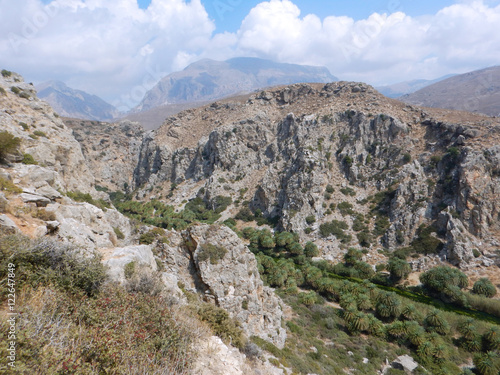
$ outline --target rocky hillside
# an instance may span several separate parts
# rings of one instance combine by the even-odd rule
[[[35,89],[14,72],[2,71],[0,78],[0,247],[3,262],[8,257],[14,262],[26,261],[22,254],[41,251],[42,260],[49,254],[48,265],[60,256],[64,262],[77,248],[88,258],[97,255],[107,269],[108,278],[130,289],[168,295],[170,304],[185,306],[194,325],[204,333],[196,337],[189,351],[195,353],[197,360],[186,365],[198,374],[241,374],[256,371],[278,375],[284,372],[260,360],[250,363],[231,345],[232,335],[223,341],[211,335],[206,322],[202,324],[193,309],[193,297],[189,303],[179,285],[191,296],[198,295],[195,309],[224,316],[234,327],[234,335],[257,336],[282,348],[287,334],[281,325],[284,303],[261,280],[254,255],[246,247],[243,241],[226,227],[201,225],[182,232],[163,232],[160,239],[148,240],[154,232],[152,228],[130,220],[113,207],[105,191],[122,189],[131,183],[144,130],[136,124],[128,122],[112,124],[66,120],[68,127],[47,103],[37,98]],[[204,257],[203,252],[212,246],[223,250],[222,257],[215,262]],[[33,308],[22,310],[27,321],[19,320],[19,329],[27,334]],[[34,293],[51,293],[52,286],[40,281]],[[58,372],[64,361],[52,360],[50,371]],[[29,292],[24,296],[27,307],[32,301]],[[35,261],[34,267],[45,267],[47,262]],[[28,353],[42,340],[28,344]],[[46,269],[47,279],[59,275]],[[37,364],[31,364],[34,372],[42,373]],[[131,279],[130,267],[138,269]],[[24,273],[20,265],[19,275]],[[81,326],[75,330],[88,329]],[[67,345],[78,345],[73,341]],[[243,348],[244,342],[237,342]]]
[[[252,91],[256,89],[277,85],[301,82],[331,82],[337,80],[326,68],[279,63],[256,58],[234,58],[223,62],[206,59],[193,63],[180,72],[173,73],[165,77],[147,93],[141,103],[132,112],[144,111],[161,105],[211,101],[224,97]]]
[[[96,185],[111,191],[127,191],[132,182],[133,173],[138,162],[138,155],[139,151],[145,131],[139,124],[126,120],[111,124],[104,122],[79,120],[65,118],[63,120],[66,126],[71,129],[74,137],[81,144],[81,148],[84,158],[91,162]]]
[[[375,264],[380,258],[379,249],[395,250],[414,244],[426,227],[438,241],[434,254],[420,261],[433,263],[442,259],[465,268],[493,264],[490,259],[499,245],[499,203],[500,129],[498,119],[458,112],[422,109],[386,98],[366,84],[339,82],[325,85],[299,84],[217,102],[202,108],[186,111],[168,119],[161,128],[145,136],[134,178],[137,198],[160,199],[181,208],[189,200],[200,197],[211,205],[219,197],[230,197],[232,203],[222,214],[221,221],[235,216],[245,208],[271,219],[276,218],[279,228],[300,233],[304,240],[316,241],[324,259],[339,260],[346,245],[361,245],[369,250],[368,256]],[[328,223],[343,223],[345,236],[328,231]]]
[[[402,101],[416,105],[428,107],[445,108],[480,113],[492,116],[500,116],[500,67],[496,66],[455,76],[444,80],[426,87],[411,94],[400,97]]]
[[[420,356],[419,361],[432,369],[444,364],[458,374],[459,355],[455,331],[443,330],[430,333],[443,317],[422,293],[422,288],[393,289],[405,298],[378,288],[382,282],[396,285],[411,273],[405,285],[418,285],[418,275],[439,265],[458,265],[468,276],[453,268],[443,268],[455,275],[438,297],[463,309],[478,318],[482,314],[496,322],[500,313],[495,302],[461,290],[485,275],[498,285],[500,234],[500,119],[482,115],[441,109],[424,109],[387,98],[364,83],[293,84],[222,100],[200,108],[187,110],[167,119],[158,130],[145,132],[139,125],[127,121],[115,124],[62,119],[15,73],[3,71],[0,80],[0,249],[3,258],[50,269],[26,274],[26,281],[43,273],[23,296],[20,338],[27,357],[44,347],[48,354],[29,369],[34,373],[48,366],[55,373],[76,356],[79,365],[130,369],[129,361],[142,358],[144,350],[153,355],[156,373],[234,374],[331,373],[376,373],[391,358],[406,353]],[[78,247],[89,257],[93,254],[114,284],[100,290],[99,301],[54,293],[54,283],[44,282],[60,276],[59,259],[65,260]],[[71,341],[68,334],[29,326],[43,305],[54,306],[64,312],[64,325],[72,332],[88,332]],[[68,358],[52,352],[42,338],[31,341],[29,332],[41,332],[72,348]],[[427,338],[446,352],[431,363],[419,352]],[[184,355],[185,344],[189,353],[174,371],[165,360],[165,347],[181,348],[171,355]],[[401,324],[419,330],[416,344],[397,341]],[[116,345],[101,341],[102,318],[113,324],[112,332]],[[66,314],[65,298],[72,298],[68,306],[87,304],[76,316]],[[493,334],[482,324],[479,331],[488,346]],[[370,350],[359,339],[359,332],[370,334]],[[405,266],[397,281],[390,264]],[[43,263],[24,254],[37,254],[41,247]],[[350,275],[360,275],[365,281],[338,279]],[[80,284],[63,279],[65,287],[80,288]],[[92,271],[76,267],[79,278]],[[142,370],[153,363],[133,363]],[[452,323],[462,335],[462,324]],[[131,349],[135,355],[120,357]],[[281,288],[278,293],[265,284]],[[140,326],[129,331],[129,323]]]
[[[81,90],[76,90],[69,87],[64,83],[59,81],[49,81],[37,85],[38,97],[48,102],[54,110],[62,116],[91,120],[103,121],[110,120],[116,117],[118,113],[115,107],[95,95],[91,95]]]

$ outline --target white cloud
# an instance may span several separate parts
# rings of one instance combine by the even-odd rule
[[[366,19],[357,21],[345,16],[330,16],[322,19],[315,15],[303,15],[298,7],[290,0],[272,0],[263,2],[254,7],[245,18],[237,32],[212,35],[216,27],[199,0],[153,0],[148,9],[139,9],[136,0],[55,0],[46,6],[39,0],[0,0],[0,67],[20,72],[30,80],[62,79],[70,85],[99,95],[120,105],[134,105],[145,91],[164,75],[204,57],[221,60],[237,56],[256,56],[284,62],[327,66],[339,78],[365,81],[376,84],[416,78],[433,78],[453,72],[461,72],[498,64],[500,60],[500,6],[498,0],[463,0],[432,15],[416,18],[405,15],[403,5],[398,13],[382,14],[375,13]]]
[[[236,35],[238,39],[233,48],[238,54],[264,56],[278,61],[327,66],[334,74],[346,79],[363,80],[378,84],[416,78],[432,78],[452,72],[462,72],[500,63],[500,34],[497,30],[500,23],[500,6],[498,1],[464,1],[443,9],[433,16],[413,18],[404,14],[404,7],[398,12],[390,14],[372,14],[368,19],[356,21],[348,17],[327,17],[322,20],[313,15],[300,16],[300,10],[289,0],[272,0],[256,6],[245,19]]]
[[[55,0],[46,6],[39,0],[0,0],[0,66],[19,72],[32,80],[60,79],[75,87],[99,94],[109,100],[129,95],[132,90],[138,92],[145,82],[152,83],[162,77],[151,77],[151,72],[169,72],[180,67],[180,61],[184,62],[187,56],[194,58],[208,43],[215,27],[199,0],[186,1],[182,0],[153,0],[147,11],[139,9],[136,0]]]

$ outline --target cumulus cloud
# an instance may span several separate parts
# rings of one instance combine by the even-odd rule
[[[153,0],[147,10],[139,9],[136,0],[56,0],[44,5],[40,0],[0,0],[0,63],[3,67],[18,71],[33,80],[60,79],[75,87],[99,94],[111,101],[123,101],[117,105],[131,105],[140,100],[146,89],[170,71],[184,67],[189,58],[195,58],[208,43],[215,28],[203,6],[199,0],[186,1],[182,0]]]
[[[381,84],[416,78],[435,78],[443,74],[463,72],[497,64],[500,60],[500,34],[497,30],[500,23],[500,5],[498,0],[463,0],[434,14],[422,17],[412,17],[406,14],[403,5],[398,12],[375,13],[365,19],[356,21],[350,17],[333,15],[322,18],[313,14],[305,14],[290,0],[276,0],[264,1],[254,7],[242,21],[238,32],[214,34],[215,26],[200,0],[153,0],[147,9],[139,9],[136,0],[54,0],[47,5],[40,0],[0,0],[0,67],[21,72],[31,80],[62,79],[71,86],[97,94],[121,107],[132,106],[141,100],[146,90],[167,73],[182,69],[188,64],[205,57],[221,60],[237,56],[250,56],[266,58],[281,62],[328,66],[332,73],[343,79],[366,81],[373,84]]]
[[[500,6],[498,1],[463,1],[440,10],[437,14],[423,17],[410,17],[404,13],[404,8],[391,14],[373,14],[366,19],[355,21],[351,18],[331,16],[321,20],[315,15],[301,15],[300,9],[289,0],[272,0],[255,6],[243,21],[233,48],[238,54],[245,55],[264,56],[278,61],[327,66],[335,74],[346,79],[363,80],[378,84],[416,78],[432,78],[452,72],[460,72],[498,64],[500,60],[500,35],[497,30],[500,23]]]

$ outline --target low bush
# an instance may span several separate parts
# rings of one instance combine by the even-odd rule
[[[4,191],[8,193],[15,193],[19,194],[23,192],[24,191],[12,182],[12,181],[2,177],[0,177],[0,191]]]
[[[41,208],[36,211],[33,216],[44,221],[54,221],[56,220],[56,216],[54,212],[48,211],[44,210],[46,209]]]
[[[0,278],[4,279],[8,263],[16,264],[16,284],[18,289],[27,284],[33,287],[53,284],[73,294],[83,292],[89,296],[97,296],[100,287],[106,279],[106,273],[98,255],[94,254],[90,257],[80,249],[74,246],[47,239],[33,241],[19,236],[15,235],[0,238],[0,249],[2,256]]]
[[[27,153],[24,153],[23,156],[23,158],[21,162],[24,164],[31,165],[38,165],[38,162],[34,159],[32,155]]]
[[[4,160],[5,157],[9,154],[16,153],[19,147],[21,142],[20,138],[14,136],[10,133],[6,131],[0,131],[0,162]]]
[[[206,322],[210,327],[215,335],[219,336],[226,344],[230,343],[237,348],[242,349],[245,347],[246,341],[242,330],[240,324],[237,320],[231,318],[227,312],[223,309],[215,306],[209,303],[204,303],[197,311],[198,315],[202,321]]]
[[[228,250],[226,248],[208,243],[201,245],[200,249],[197,256],[198,261],[203,262],[209,260],[211,264],[216,265],[220,260],[224,258]]]

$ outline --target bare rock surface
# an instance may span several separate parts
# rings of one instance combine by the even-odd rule
[[[250,335],[255,335],[272,342],[279,348],[283,348],[286,337],[286,331],[281,326],[281,319],[283,315],[280,299],[274,294],[272,289],[264,286],[259,274],[255,257],[240,240],[233,231],[226,227],[220,226],[197,225],[190,228],[183,233],[187,247],[192,254],[196,269],[208,293],[215,299],[215,303],[226,310],[235,318],[241,322],[244,330]],[[214,255],[213,251],[218,251],[218,255]]]

